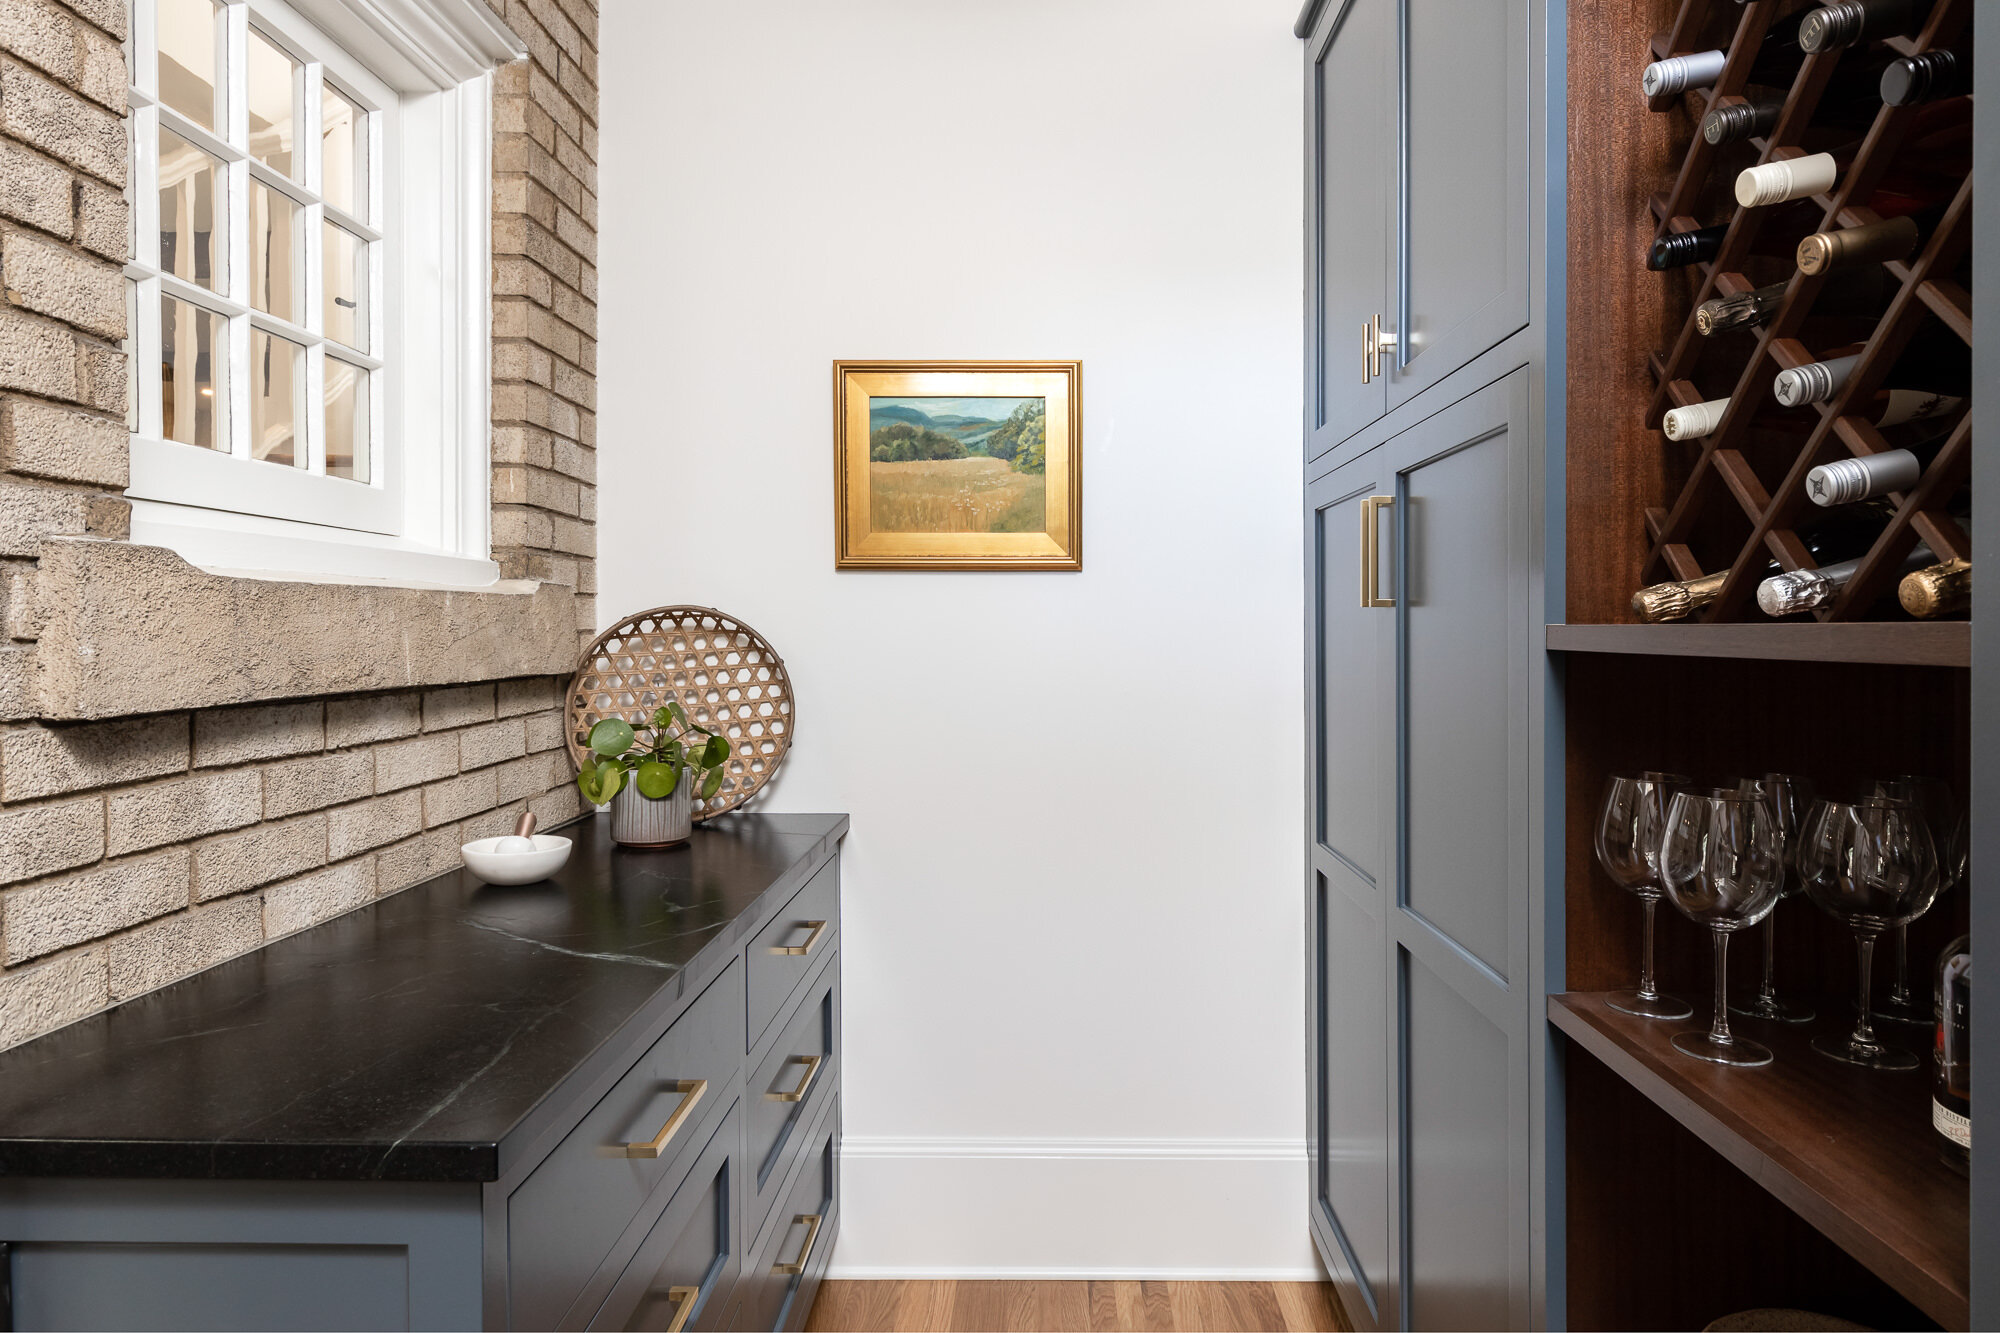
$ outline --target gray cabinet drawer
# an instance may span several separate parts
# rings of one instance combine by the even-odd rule
[[[508,1199],[510,1324],[516,1328],[552,1328],[574,1302],[649,1196],[686,1169],[687,1160],[728,1101],[739,1064],[743,992],[733,961]],[[650,1144],[671,1125],[657,1157],[632,1155],[628,1145]]]
[[[838,998],[839,963],[837,955],[827,961],[792,1020],[745,1081],[745,1211],[753,1237],[760,1232],[807,1134],[837,1084],[835,1027]]]
[[[741,1127],[739,1110],[732,1110],[713,1136],[587,1328],[594,1330],[712,1329],[724,1327],[741,1263],[743,1231],[734,1203]]]
[[[746,949],[747,1021],[745,1050],[754,1050],[797,987],[813,972],[831,949],[838,924],[838,859],[829,861],[756,936]]]
[[[771,1330],[801,1324],[833,1245],[837,1191],[839,1109],[837,1104],[827,1107],[810,1141],[810,1149],[780,1202],[781,1214],[762,1240],[760,1249],[748,1259],[738,1290],[743,1299],[735,1327],[750,1330]]]

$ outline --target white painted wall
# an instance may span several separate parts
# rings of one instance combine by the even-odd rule
[[[602,19],[599,608],[604,619],[669,601],[720,605],[762,630],[787,659],[798,694],[799,740],[765,809],[851,811],[845,895],[847,1176],[837,1274],[1308,1276],[1302,1030],[1301,103],[1292,0],[605,0]],[[835,573],[833,562],[830,363],[840,357],[1083,359],[1084,571],[1080,574]]]

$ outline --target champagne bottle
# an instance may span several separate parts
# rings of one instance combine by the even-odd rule
[[[1717,49],[1666,58],[1647,65],[1642,73],[1641,90],[1650,98],[1713,85],[1722,73],[1728,53]],[[1790,85],[1805,55],[1800,40],[1804,14],[1795,14],[1774,22],[1764,36],[1747,82],[1766,85]]]
[[[1971,593],[1971,563],[1963,560],[1949,560],[1908,573],[1899,584],[1899,600],[1906,611],[1916,618],[1931,619],[1969,609]]]
[[[1810,570],[1789,571],[1766,579],[1759,587],[1757,594],[1758,605],[1768,616],[1779,617],[1812,610],[1833,599],[1859,569],[1861,561],[1857,558]],[[1920,541],[1904,561],[1902,569],[1910,571],[1936,561],[1936,556]]]
[[[1971,963],[1969,935],[1960,935],[1947,946],[1940,957],[1935,986],[1936,1024],[1932,1122],[1940,1138],[1939,1148],[1946,1161],[1962,1172],[1969,1170],[1971,1135]]]
[[[1969,54],[1946,49],[1938,49],[1890,61],[1881,72],[1879,87],[1882,102],[1895,106],[1905,106],[1963,95],[1972,92],[1972,68]]]
[[[1876,540],[1886,520],[1884,516],[1865,506],[1835,511],[1798,535],[1816,563],[1864,551]],[[1632,596],[1631,606],[1638,619],[1645,623],[1657,623],[1682,619],[1714,602],[1729,571],[1724,570],[1691,580],[1666,582],[1642,588]],[[1767,577],[1784,572],[1776,560],[1767,560],[1760,577]]]
[[[1830,0],[1819,8],[1807,12],[1797,32],[1797,43],[1807,53],[1830,51],[1862,42],[1915,33],[1931,7],[1929,0]]]
[[[1913,487],[1942,447],[1943,440],[1936,440],[1910,448],[1888,450],[1874,455],[1842,459],[1812,468],[1805,483],[1808,496],[1817,505],[1828,507],[1853,503]],[[1909,391],[1893,391],[1888,397],[1920,398],[1924,396]],[[1955,405],[1959,400],[1930,399],[1934,402],[1947,401]]]

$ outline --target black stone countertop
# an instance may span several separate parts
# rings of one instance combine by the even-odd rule
[[[727,815],[697,827],[690,845],[658,853],[614,848],[602,815],[557,830],[577,843],[555,880],[519,887],[487,886],[462,868],[0,1054],[0,1176],[486,1181],[498,1179],[541,1127],[534,1113],[566,1084],[577,1089],[614,1036],[661,1023],[719,973],[847,832],[846,815]]]

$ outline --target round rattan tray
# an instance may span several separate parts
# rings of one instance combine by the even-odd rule
[[[637,726],[648,724],[655,709],[677,700],[690,719],[729,740],[732,751],[721,788],[713,799],[695,801],[693,818],[697,822],[742,807],[772,778],[790,748],[794,718],[790,683],[781,659],[762,636],[740,620],[708,607],[675,604],[633,614],[604,632],[583,654],[566,699],[566,739],[573,761],[581,761],[590,729],[602,718],[619,717]]]

